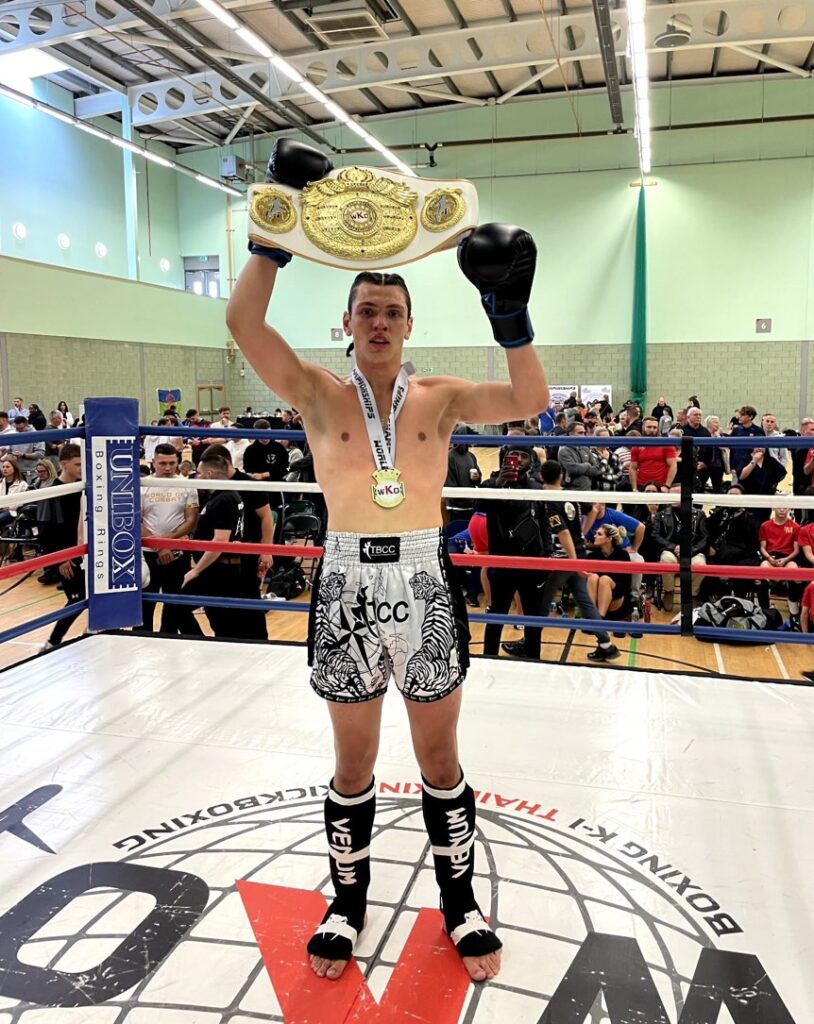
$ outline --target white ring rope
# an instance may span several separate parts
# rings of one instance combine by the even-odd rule
[[[60,497],[60,496],[84,491],[86,484],[82,481],[70,484],[62,484],[19,492],[0,497],[0,509],[12,508]]]
[[[443,487],[442,492],[443,497],[490,500],[518,500],[560,502],[642,505],[647,504],[680,504],[679,492],[668,493],[617,491],[604,491],[504,488]],[[230,480],[222,479],[193,479],[176,476],[169,478],[141,477],[141,487],[185,488],[205,490],[257,491],[291,493],[323,493],[320,485],[314,483]],[[791,494],[763,495],[732,495],[701,493],[692,495],[692,503],[721,507],[814,509],[814,496],[796,496]]]

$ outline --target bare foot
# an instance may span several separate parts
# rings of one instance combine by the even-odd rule
[[[310,955],[310,960],[311,966],[315,974],[319,977],[327,978],[329,980],[338,980],[342,974],[349,961],[340,959],[334,960],[314,955]],[[366,927],[368,922],[368,916],[366,913],[364,919],[362,928]]]
[[[317,976],[327,978],[330,980],[336,980],[340,977],[349,961],[345,960],[330,960],[316,956],[310,956],[311,967]]]
[[[462,961],[472,980],[477,982],[493,980],[498,975],[501,964],[501,954],[499,950],[480,957],[463,957]]]

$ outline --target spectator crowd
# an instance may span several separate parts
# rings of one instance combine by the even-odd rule
[[[632,400],[615,413],[607,396],[586,406],[573,392],[563,404],[525,422],[507,424],[496,471],[485,476],[469,444],[450,444],[447,488],[509,488],[541,491],[539,501],[446,497],[446,534],[450,551],[563,559],[563,570],[521,569],[460,570],[469,605],[505,615],[513,606],[524,615],[564,615],[573,607],[591,622],[597,648],[588,657],[601,662],[619,655],[611,636],[613,622],[649,617],[653,606],[673,612],[681,550],[688,545],[693,564],[814,568],[814,523],[786,508],[715,507],[715,494],[775,495],[779,490],[814,495],[814,418],[804,418],[797,429],[781,429],[776,415],[743,405],[727,420],[704,412],[696,395],[676,409],[661,396],[648,414]],[[193,408],[182,417],[173,406],[152,424],[171,431],[142,437],[142,475],[173,480],[175,486],[145,484],[142,494],[142,537],[168,541],[187,538],[225,543],[227,551],[190,554],[170,547],[145,548],[146,592],[198,595],[214,634],[221,637],[267,639],[264,612],[206,607],[206,596],[259,598],[274,576],[270,557],[230,553],[229,542],[281,543],[287,511],[309,521],[310,536],[317,541],[325,520],[319,497],[297,495],[296,483],[315,479],[308,443],[235,437],[231,409],[224,407],[209,421]],[[16,398],[11,409],[0,413],[0,434],[26,434],[24,443],[0,448],[0,495],[79,481],[82,477],[81,447],[72,441],[40,443],[37,433],[81,424],[63,401],[47,418],[36,405]],[[83,541],[79,495],[67,495],[0,511],[0,540],[6,558],[59,551]],[[771,600],[770,584],[745,578],[730,580],[692,575],[692,598],[697,602],[729,594],[752,597],[765,608]],[[164,604],[157,624],[154,602],[144,602],[144,630],[200,636],[201,626],[190,606]],[[814,587],[791,581],[781,588],[788,604],[788,628],[814,631]],[[40,584],[61,586],[70,604],[85,598],[80,560],[69,560],[38,575]],[[200,490],[185,484],[192,479],[291,482],[292,494],[258,490]],[[693,492],[708,494],[708,504],[694,507],[688,523],[678,514],[681,461],[692,453]],[[257,418],[248,408],[239,423],[259,429],[303,429],[296,410],[275,410],[273,416]],[[502,644],[509,655],[540,657],[541,629],[526,628],[522,639]],[[684,439],[754,437],[753,448],[689,446]],[[673,565],[677,571],[656,576],[617,571],[619,562]],[[502,627],[491,623],[485,630],[484,654],[499,653]],[[812,448],[784,449],[771,440],[786,435],[812,437]],[[601,492],[602,501],[577,502],[556,497],[560,490]],[[49,644],[59,644],[71,622],[65,619],[55,625]],[[206,430],[205,436],[185,437],[170,432],[181,425]],[[607,563],[600,571],[581,571],[577,562],[587,558]],[[641,501],[617,503],[613,492],[636,492]],[[591,437],[592,443],[573,446],[562,442],[567,437]],[[655,493],[675,494],[675,500],[664,505],[651,499]],[[641,437],[664,439],[664,445],[637,444]],[[626,438],[624,446],[608,446],[610,436]],[[531,435],[540,441],[520,444],[514,439]],[[456,434],[476,432],[460,425]]]

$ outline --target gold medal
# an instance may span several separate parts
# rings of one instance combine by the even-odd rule
[[[388,509],[398,507],[406,498],[406,485],[400,481],[400,471],[394,468],[376,470],[372,475],[375,483],[371,486],[373,502],[383,508]]]

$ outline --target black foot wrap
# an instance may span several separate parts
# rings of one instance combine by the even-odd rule
[[[461,908],[449,909],[442,904],[441,908],[444,916],[445,927],[461,957],[480,957],[502,949],[502,943],[485,920],[477,903],[473,898],[470,910],[462,910]]]
[[[358,907],[347,905],[347,901],[338,898],[331,903],[319,926],[307,944],[307,953],[331,960],[349,960],[352,955],[358,935],[363,929],[365,918],[365,907],[362,903],[360,916]]]
[[[308,954],[335,960],[347,960],[351,957],[358,933],[362,930],[365,920],[367,892],[370,880],[370,845],[375,814],[375,780],[367,789],[358,794],[347,795],[337,792],[331,783],[324,807],[326,832],[330,857],[330,870],[335,896],[320,924],[307,946]]]
[[[485,920],[475,899],[472,884],[474,873],[475,804],[474,793],[462,776],[458,784],[449,790],[432,787],[424,779],[422,799],[424,817],[433,852],[436,877],[441,894],[441,906],[447,931],[462,957],[478,957],[502,949],[502,944]]]

